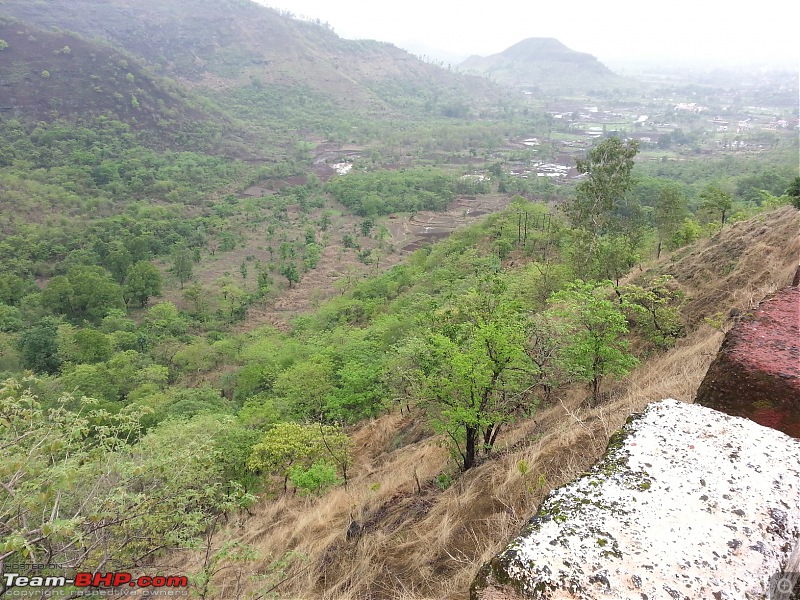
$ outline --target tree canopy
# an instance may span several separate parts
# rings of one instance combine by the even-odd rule
[[[638,142],[634,140],[623,141],[614,136],[603,141],[589,150],[586,158],[577,160],[577,170],[586,176],[575,186],[575,199],[569,206],[569,213],[574,224],[596,235],[609,232],[616,233],[622,231],[625,219],[621,213],[625,207],[626,195],[632,186],[631,174],[634,166],[634,158],[638,152]]]

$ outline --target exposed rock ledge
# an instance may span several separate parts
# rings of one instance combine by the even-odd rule
[[[551,493],[521,535],[481,570],[471,589],[472,600],[581,599],[626,599],[737,600],[766,598],[770,578],[784,569],[793,547],[800,541],[800,440],[747,420],[669,399],[649,405],[643,413],[631,417],[625,427],[612,437],[605,455],[585,476]]]
[[[719,352],[698,389],[696,403],[737,416],[745,417],[764,425],[774,428],[800,439],[800,288],[790,287],[775,294],[766,300],[727,333]]]

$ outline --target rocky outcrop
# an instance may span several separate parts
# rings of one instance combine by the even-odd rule
[[[777,429],[800,439],[800,288],[790,287],[765,300],[758,308],[747,315],[727,334],[717,356],[711,365],[697,393],[696,403],[719,410],[731,415],[745,417],[763,425]]]
[[[581,599],[634,599],[728,600],[766,597],[770,578],[785,568],[792,548],[800,538],[800,442],[775,430],[701,406],[666,400],[649,405],[642,414],[632,416],[621,432],[612,437],[605,455],[585,476],[551,493],[520,537],[482,568],[471,590],[471,600]]]

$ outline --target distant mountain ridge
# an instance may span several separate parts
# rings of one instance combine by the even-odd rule
[[[593,55],[572,50],[554,38],[528,38],[508,48],[502,52],[487,57],[471,56],[458,66],[460,71],[488,76],[498,83],[509,86],[528,89],[537,89],[551,91],[586,91],[592,89],[604,89],[631,85],[626,80],[606,67]]]

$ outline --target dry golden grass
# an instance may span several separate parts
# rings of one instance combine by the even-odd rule
[[[371,600],[463,599],[479,567],[499,551],[515,536],[549,491],[580,475],[603,454],[610,435],[631,415],[653,401],[671,397],[690,403],[723,338],[723,332],[704,323],[704,318],[752,307],[767,294],[790,283],[800,255],[800,213],[786,208],[730,228],[678,257],[666,258],[648,268],[648,274],[671,272],[689,297],[685,312],[691,333],[667,352],[651,358],[615,386],[612,400],[595,408],[584,405],[585,389],[566,390],[548,406],[540,409],[533,419],[518,423],[501,435],[495,455],[456,480],[451,487],[443,491],[431,483],[436,474],[451,468],[446,451],[420,426],[421,415],[387,415],[364,424],[352,433],[357,456],[350,484],[315,500],[287,497],[263,501],[236,526],[232,525],[214,542],[217,546],[224,538],[241,540],[259,549],[261,559],[244,567],[244,576],[268,573],[276,560],[293,551],[303,556],[287,570],[287,580],[271,593],[285,599]],[[266,598],[263,586],[251,581],[241,598]],[[236,568],[217,580],[230,591]],[[186,569],[197,570],[201,556],[186,556]],[[358,523],[359,533],[348,540],[347,532],[352,522]],[[399,440],[413,441],[393,450]]]

